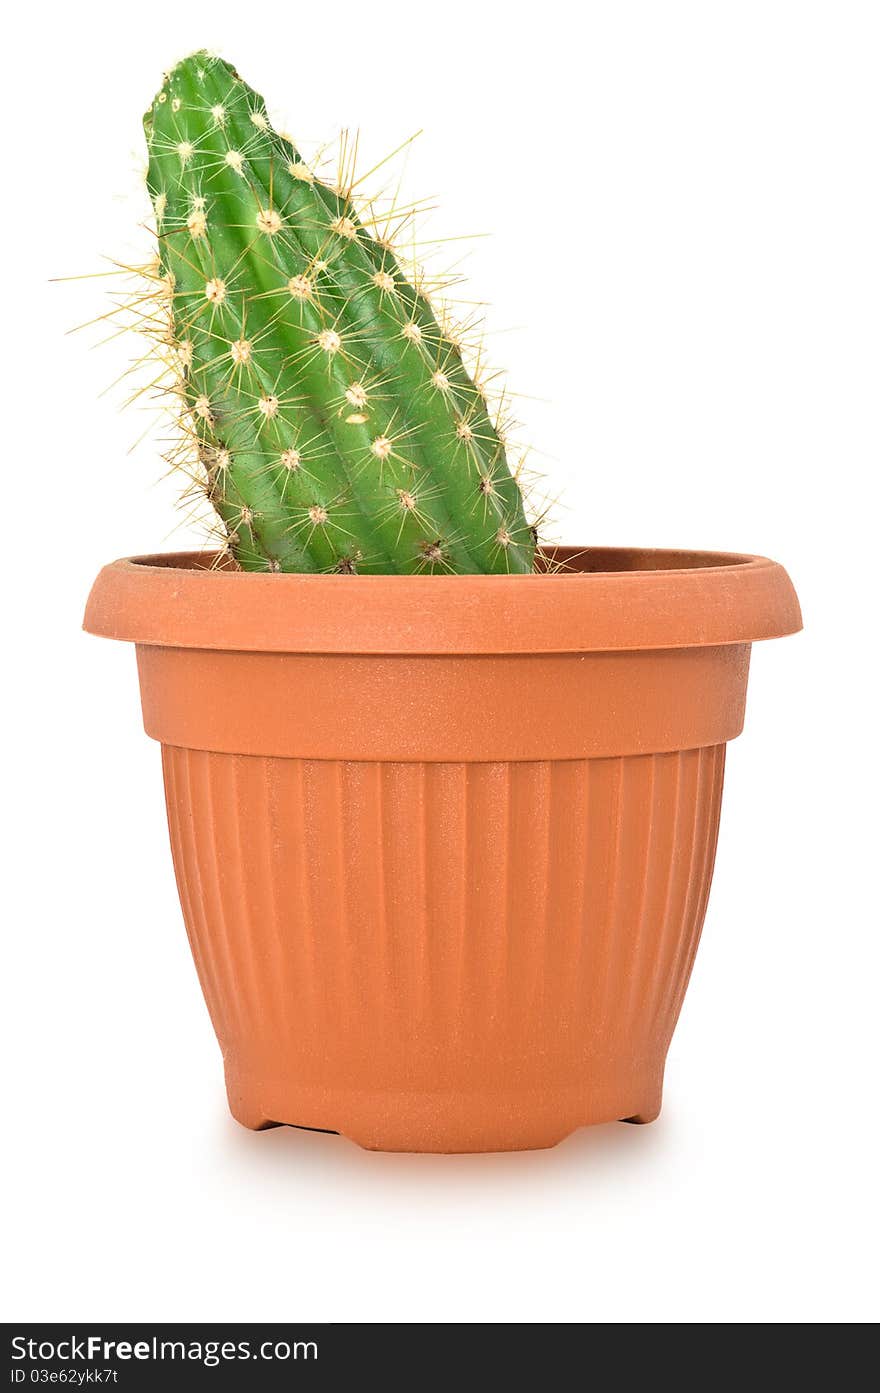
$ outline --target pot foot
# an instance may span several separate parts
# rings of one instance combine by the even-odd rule
[[[281,1127],[288,1124],[282,1123],[266,1119],[255,1117],[251,1120],[249,1117],[238,1115],[230,1109],[231,1114],[235,1120],[242,1126],[249,1130],[256,1131],[270,1130]]]
[[[258,1106],[253,1104],[245,1096],[228,1087],[227,1094],[229,1109],[232,1116],[239,1124],[249,1130],[256,1131],[270,1130],[285,1124],[265,1116],[264,1111]]]
[[[347,1129],[341,1134],[364,1151],[405,1154],[463,1155],[537,1151],[554,1148],[578,1128],[574,1126],[562,1132],[538,1132],[523,1128],[495,1133],[470,1132],[465,1129],[453,1131],[416,1130],[408,1128],[397,1130],[384,1129],[378,1134]]]
[[[633,1125],[647,1125],[655,1121],[660,1113],[663,1099],[659,1099],[633,1115],[620,1119],[621,1122]]]

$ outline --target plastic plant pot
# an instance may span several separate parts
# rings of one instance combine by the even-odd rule
[[[231,1112],[250,1129],[285,1123],[340,1132],[366,1148],[423,1152],[487,1151],[551,1146],[582,1125],[615,1120],[650,1122],[660,1111],[665,1058],[694,961],[712,878],[727,743],[742,729],[751,643],[800,629],[798,601],[784,569],[765,558],[715,553],[594,549],[558,552],[564,571],[531,576],[373,576],[249,574],[211,567],[211,557],[183,554],[119,560],[100,572],[87,606],[87,630],[136,643],[145,728],[161,744],[171,844],[183,913],[201,985],[222,1052]]]

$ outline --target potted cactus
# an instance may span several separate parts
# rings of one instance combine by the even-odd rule
[[[763,558],[732,554],[541,547],[507,457],[504,440],[448,326],[421,285],[406,276],[385,231],[362,214],[347,184],[325,184],[271,125],[263,102],[225,62],[199,52],[170,72],[145,119],[160,257],[155,273],[160,349],[175,365],[183,438],[225,534],[219,551],[130,558],[104,568],[87,602],[86,629],[136,644],[146,732],[161,742],[174,868],[194,960],[223,1055],[231,1112],[252,1129],[285,1123],[341,1132],[368,1148],[461,1152],[549,1146],[587,1122],[653,1120],[660,1108],[664,1063],[696,950],[711,881],[726,745],[742,728],[750,643],[800,628],[797,600],[783,568]]]

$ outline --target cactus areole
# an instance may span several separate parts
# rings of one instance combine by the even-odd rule
[[[536,545],[499,432],[450,332],[439,322],[425,293],[406,278],[390,242],[373,235],[353,203],[350,187],[334,188],[316,178],[291,142],[272,128],[263,101],[223,60],[198,52],[173,68],[144,119],[149,152],[148,185],[156,215],[162,282],[170,302],[178,386],[198,449],[211,502],[222,520],[229,549],[243,569],[253,571],[369,573],[530,573]]]

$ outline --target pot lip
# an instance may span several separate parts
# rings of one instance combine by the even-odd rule
[[[83,626],[89,633],[154,646],[252,652],[464,655],[578,653],[700,647],[744,643],[795,633],[803,626],[797,596],[784,568],[769,558],[739,553],[621,547],[547,548],[551,562],[565,564],[566,570],[529,575],[399,576],[247,573],[218,565],[216,552],[180,552],[120,558],[101,569],[88,599]]]

